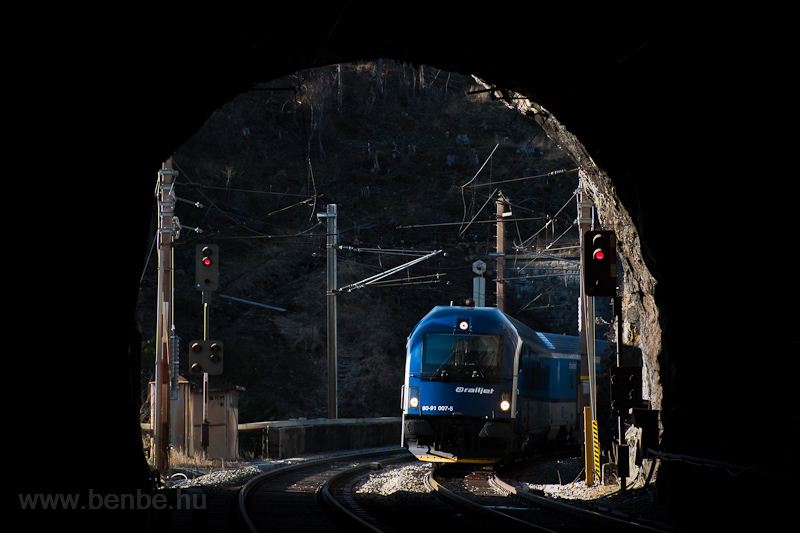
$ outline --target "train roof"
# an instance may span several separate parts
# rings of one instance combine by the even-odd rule
[[[580,355],[580,337],[562,334],[548,333],[534,330],[512,317],[505,315],[508,319],[517,329],[522,336],[527,338],[545,349],[547,353],[554,357],[575,356]],[[595,339],[595,355],[598,356],[611,348],[615,347],[615,343],[597,339]]]
[[[580,337],[560,334],[547,333],[536,331],[539,341],[549,349],[553,355],[573,355],[580,354]],[[615,343],[597,339],[595,339],[595,354],[599,355],[610,349],[614,349]]]
[[[465,310],[476,311],[482,314],[503,316],[518,330],[519,334],[540,345],[552,356],[557,357],[580,355],[580,337],[568,335],[542,332],[534,330],[512,317],[500,311],[494,307],[485,307],[467,308],[455,306],[435,306],[425,318],[438,315],[457,315]],[[614,347],[616,343],[595,339],[595,355],[597,356]]]

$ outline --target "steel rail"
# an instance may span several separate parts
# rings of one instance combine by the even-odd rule
[[[665,533],[665,530],[660,529],[633,521],[611,516],[581,508],[540,496],[525,490],[519,490],[494,474],[490,479],[490,483],[500,491],[511,495],[529,504],[550,508],[562,513],[578,516],[584,519],[602,523],[608,526],[613,527],[615,531],[637,531],[655,533]]]
[[[554,531],[514,517],[496,510],[488,508],[460,495],[456,494],[437,482],[434,478],[432,472],[424,476],[425,485],[428,489],[444,499],[454,504],[468,509],[471,511],[479,513],[494,520],[503,521],[516,527],[523,527],[533,531],[537,531],[543,533],[558,533]]]
[[[329,507],[368,530],[377,533],[383,533],[381,529],[376,527],[368,521],[359,516],[346,506],[336,499],[333,493],[341,483],[363,471],[374,468],[372,463],[367,463],[346,470],[338,473],[333,476],[326,481],[321,490],[321,496],[323,500]],[[386,464],[392,464],[417,460],[412,454],[405,455],[378,461],[382,466]]]
[[[253,533],[259,532],[250,516],[247,507],[247,499],[251,492],[260,485],[272,478],[281,476],[291,472],[311,468],[329,463],[342,461],[355,460],[361,460],[371,457],[377,457],[389,455],[393,453],[398,453],[405,449],[385,450],[342,455],[336,455],[314,460],[305,461],[272,470],[259,475],[251,479],[240,489],[238,497],[238,513],[243,526],[249,531]]]

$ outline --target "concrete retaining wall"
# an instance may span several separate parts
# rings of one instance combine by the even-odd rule
[[[392,446],[400,446],[401,430],[401,417],[386,417],[380,418],[346,419],[326,420],[328,419],[264,422],[239,425],[240,447],[264,459],[281,459],[322,452]],[[264,450],[269,451],[265,456]]]

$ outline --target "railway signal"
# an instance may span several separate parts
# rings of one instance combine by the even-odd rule
[[[587,296],[616,296],[616,239],[613,231],[586,231],[584,235],[583,248],[583,274],[584,290]]]
[[[219,267],[219,252],[218,245],[210,244],[205,245],[198,245],[196,248],[196,289],[203,291],[214,291],[218,289]]]
[[[189,367],[192,374],[198,375],[205,373],[212,375],[218,375],[222,374],[223,366],[223,343],[220,341],[206,340],[195,340],[190,343]]]
[[[611,379],[610,387],[612,415],[622,417],[627,416],[629,409],[641,407],[642,403],[642,367],[613,367],[610,369]]]

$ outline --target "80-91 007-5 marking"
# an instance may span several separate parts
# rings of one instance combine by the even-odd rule
[[[439,406],[432,405],[428,406],[423,406],[421,407],[421,411],[450,411],[450,412],[454,411],[454,407],[452,405],[450,406],[443,405]]]

